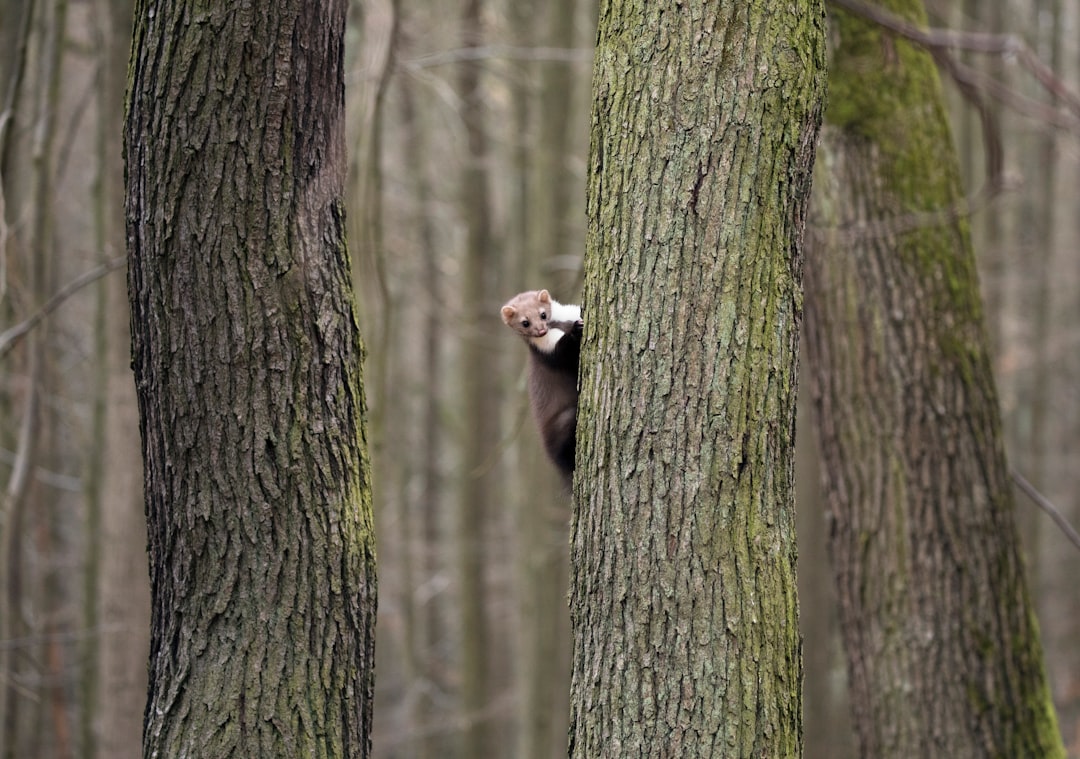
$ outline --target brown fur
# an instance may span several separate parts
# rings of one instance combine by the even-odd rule
[[[547,290],[522,292],[506,303],[501,311],[504,322],[525,340],[530,349],[528,387],[532,412],[548,455],[560,470],[568,485],[572,478],[575,453],[578,363],[583,325],[578,306],[565,306],[553,300]]]

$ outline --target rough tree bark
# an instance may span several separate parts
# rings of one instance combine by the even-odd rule
[[[824,17],[821,3],[807,0],[776,9],[771,3],[664,3],[607,1],[601,4],[595,67],[584,307],[585,323],[572,545],[573,673],[570,740],[572,757],[801,756],[801,663],[794,562],[793,431],[802,229],[824,90]]]
[[[839,11],[833,16],[830,103],[818,153],[811,241],[806,262],[806,337],[831,523],[830,540],[839,595],[855,727],[863,757],[1050,757],[1063,755],[1046,682],[1036,623],[1025,583],[1001,438],[1001,428],[967,223],[955,213],[963,197],[937,73],[928,54],[853,16]],[[917,22],[926,22],[919,0],[891,0],[888,7]]]
[[[349,275],[342,202],[344,171],[342,50],[346,2],[309,4],[294,0],[249,6],[140,3],[137,2],[125,144],[133,358],[142,432],[153,604],[149,694],[144,731],[145,756],[366,756],[369,752],[375,598],[374,556],[360,341]]]

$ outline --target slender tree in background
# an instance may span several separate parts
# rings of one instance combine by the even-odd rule
[[[445,405],[441,383],[431,383],[424,396],[417,429],[420,450],[420,486],[409,510],[409,516],[416,528],[412,543],[408,547],[413,576],[420,587],[431,588],[443,570],[443,553],[437,548],[445,543],[440,514],[444,498],[443,477],[439,467],[445,442],[440,420]],[[431,726],[438,720],[446,720],[435,696],[444,689],[437,676],[446,671],[442,640],[447,634],[439,601],[431,591],[421,594],[410,588],[411,622],[409,644],[415,652],[417,682],[412,685],[417,691],[411,704],[412,732],[417,742],[408,748],[415,759],[433,759],[446,754],[445,741]],[[431,154],[424,124],[418,111],[414,82],[404,82],[401,91],[402,117],[400,126],[405,135],[410,174],[415,186],[416,209],[411,220],[419,239],[423,310],[420,316],[426,325],[438,323],[444,306],[439,273],[439,251],[434,219],[431,182],[427,173],[431,165]],[[440,346],[440,330],[420,328],[423,338],[416,347],[415,363],[424,377],[443,377],[445,363]]]
[[[489,171],[490,150],[486,106],[481,82],[482,62],[466,61],[459,64],[457,83],[466,142],[460,192],[461,212],[466,234],[461,300],[463,325],[461,347],[461,487],[456,528],[460,614],[461,656],[462,758],[494,756],[492,709],[498,704],[494,691],[493,650],[498,643],[490,635],[485,575],[490,549],[485,540],[494,511],[498,467],[494,455],[499,437],[499,400],[493,364],[493,335],[500,298],[498,263],[493,237]],[[465,0],[460,21],[466,48],[479,48],[483,40],[483,0]]]
[[[100,442],[88,451],[87,507],[97,517],[88,525],[87,629],[105,632],[88,637],[86,669],[89,679],[84,708],[83,755],[113,758],[133,756],[141,743],[142,713],[146,697],[150,626],[150,593],[146,562],[146,520],[144,515],[137,401],[131,376],[130,317],[124,277],[117,275],[103,278],[99,286],[98,367],[97,412],[92,438]],[[99,93],[97,155],[99,173],[94,195],[96,248],[112,257],[124,249],[123,205],[124,195],[121,130],[132,17],[132,2],[100,0],[96,4],[96,32],[102,63],[98,81]]]
[[[586,322],[571,551],[574,646],[570,741],[572,757],[801,756],[801,662],[794,560],[793,439],[801,238],[825,83],[823,5],[806,0],[777,13],[767,2],[666,4],[609,0],[601,5],[595,67],[584,308]]]
[[[515,500],[520,619],[518,738],[515,756],[521,759],[545,759],[565,752],[570,671],[569,616],[567,607],[569,496],[553,469],[531,424],[523,423],[517,447],[522,487],[509,491]],[[520,240],[506,244],[508,249],[518,248],[526,252],[510,262],[508,292],[546,287],[563,302],[577,302],[581,248],[572,231],[580,227],[582,182],[569,168],[586,136],[584,117],[575,119],[587,105],[588,77],[567,60],[539,60],[527,85],[516,89],[516,112],[509,136],[519,146],[516,190],[521,194],[514,204],[520,214]],[[552,51],[573,51],[576,27],[575,0],[559,0],[543,4],[512,3],[517,41]],[[514,419],[524,420],[528,415],[525,393],[515,392]],[[514,367],[523,367],[519,345],[502,342],[513,349]]]
[[[139,0],[136,11],[125,147],[134,365],[143,439],[153,601],[149,699],[144,733],[145,756],[368,756],[370,742],[375,576],[361,355],[345,244],[342,198],[344,172],[342,47],[346,4],[337,0],[310,6],[296,0],[239,7],[190,8],[187,4],[155,5]]]
[[[798,538],[798,583],[803,652],[804,752],[807,759],[852,759],[855,755],[855,743],[850,717],[846,679],[846,661],[841,647],[836,594],[828,558],[826,511],[820,484],[820,466],[811,408],[805,386],[805,362],[801,362],[796,434],[796,526]]]
[[[1067,222],[1075,218],[1076,183],[1080,176],[1068,160],[1077,154],[1076,138],[1039,121],[1014,117],[1024,129],[1008,146],[1015,155],[1012,166],[1022,176],[1026,191],[1009,206],[995,208],[990,215],[1014,214],[1010,235],[995,243],[1012,254],[1004,258],[1012,294],[999,320],[1011,328],[1013,345],[1001,361],[1002,394],[1010,398],[1004,417],[1010,464],[1056,504],[1073,524],[1080,524],[1076,441],[1080,430],[1080,393],[1076,392],[1077,331],[1080,327],[1074,306],[1080,280],[1076,259],[1080,238]],[[1059,721],[1071,757],[1080,757],[1080,597],[1075,591],[1080,569],[1080,554],[1052,522],[1021,495],[1019,524],[1027,553],[1030,583],[1036,595],[1041,637],[1046,651],[1046,663]],[[1077,4],[1054,0],[1034,0],[1021,6],[1013,17],[1025,22],[1023,34],[1045,63],[1076,91],[1080,72],[1068,68],[1067,52],[1080,16]],[[1031,92],[1032,97],[1068,111],[1056,93]]]
[[[64,385],[55,362],[47,359],[56,346],[55,336],[43,327],[27,334],[3,402],[13,421],[5,431],[2,450],[12,452],[0,499],[0,668],[0,752],[4,757],[35,756],[47,751],[68,757],[73,751],[73,730],[62,671],[67,661],[60,640],[66,632],[61,611],[67,598],[58,558],[64,554],[66,536],[62,531],[66,500],[41,472],[57,472],[68,442],[60,434],[63,416],[56,400]],[[12,2],[3,7],[5,49],[0,107],[0,246],[0,295],[7,315],[16,315],[9,303],[19,304],[31,312],[39,308],[56,288],[58,279],[56,178],[60,79],[67,15],[67,3],[43,4]]]
[[[830,101],[817,159],[812,234],[806,262],[806,336],[831,522],[830,541],[838,589],[855,727],[863,757],[1055,757],[1063,754],[1047,686],[1034,612],[1026,589],[968,226],[958,215],[962,199],[957,158],[950,138],[939,79],[929,55],[864,20],[837,9],[831,27]],[[891,0],[889,8],[916,23],[926,23],[920,0]]]

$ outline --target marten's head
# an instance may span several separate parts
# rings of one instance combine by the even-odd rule
[[[547,290],[523,292],[515,296],[502,307],[501,312],[504,323],[516,332],[528,340],[533,341],[546,335],[549,329],[548,322],[552,314],[552,298]]]

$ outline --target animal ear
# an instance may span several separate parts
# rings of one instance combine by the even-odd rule
[[[508,323],[513,319],[516,313],[516,309],[513,307],[508,305],[502,306],[501,312],[503,320]]]
[[[548,291],[545,289],[539,292],[538,296],[538,300],[543,303],[551,303],[551,297]]]

